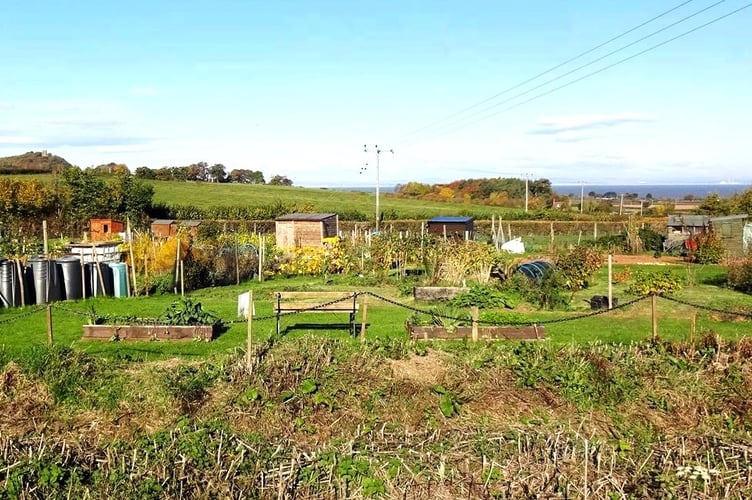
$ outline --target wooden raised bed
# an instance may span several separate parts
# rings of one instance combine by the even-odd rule
[[[526,326],[522,327],[512,326],[482,326],[478,328],[478,338],[481,340],[497,340],[501,339],[514,340],[541,340],[546,338],[544,326]],[[449,332],[445,327],[435,326],[419,326],[407,325],[408,332],[411,339],[416,340],[446,339],[452,340],[472,339],[472,327],[457,327]]]
[[[214,335],[214,326],[210,325],[179,326],[173,325],[84,325],[82,339],[89,340],[114,340],[112,339],[141,341],[160,340],[192,341],[196,339],[211,341]]]
[[[435,301],[436,300],[448,300],[453,298],[462,293],[466,292],[470,289],[466,287],[414,287],[413,292],[415,300]]]

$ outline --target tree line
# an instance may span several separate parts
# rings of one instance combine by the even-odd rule
[[[281,175],[275,175],[266,181],[261,171],[248,169],[233,169],[227,172],[227,167],[220,163],[210,165],[204,161],[184,166],[164,167],[153,169],[146,166],[138,167],[135,171],[135,176],[141,179],[171,181],[183,181],[250,184],[262,184],[292,186],[293,182],[288,177]],[[111,173],[111,164],[101,166],[94,169],[100,173]]]
[[[152,209],[154,187],[131,174],[127,169],[113,173],[112,177],[99,175],[94,169],[83,170],[77,167],[70,167],[53,176],[52,182],[43,182],[37,179],[28,179],[8,177],[0,177],[0,224],[5,232],[16,229],[22,231],[26,228],[34,226],[45,218],[54,223],[55,230],[67,234],[76,234],[86,229],[90,218],[101,217],[127,217],[135,224],[142,224],[147,220]]]
[[[517,206],[527,195],[529,203],[536,208],[542,208],[550,206],[554,194],[552,189],[550,180],[544,178],[532,180],[499,177],[499,178],[464,179],[445,184],[428,184],[413,182],[396,186],[395,195],[401,197],[435,201],[464,201],[499,206]]]

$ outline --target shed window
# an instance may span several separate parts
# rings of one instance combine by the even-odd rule
[[[108,233],[109,229],[108,224],[103,224],[103,233]]]
[[[727,223],[721,225],[721,235],[725,238],[731,237],[732,235],[732,229],[731,224]]]

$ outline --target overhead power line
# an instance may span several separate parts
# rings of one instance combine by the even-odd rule
[[[503,90],[489,97],[449,115],[444,117],[406,134],[405,136],[411,136],[451,119],[464,114],[512,91],[536,80],[605,46],[673,12],[690,3],[695,0],[687,0],[679,4],[605,41],[558,64],[536,75]]]
[[[495,112],[481,116],[468,123],[461,124],[452,129],[446,130],[433,137],[440,137],[467,127],[516,108],[561,90],[579,82],[592,77],[675,41],[707,27],[751,7],[752,7],[752,2],[741,7],[682,33],[608,65],[563,84],[533,96],[528,99],[522,101],[511,105]]]
[[[484,108],[457,120],[443,125],[436,130],[437,132],[446,127],[451,127],[459,125],[463,122],[471,122],[477,117],[490,110],[498,107],[522,97],[584,69],[642,42],[689,20],[725,2],[727,0],[720,0],[712,4],[659,29],[648,34],[634,41],[615,49],[608,53],[595,59],[528,89]]]

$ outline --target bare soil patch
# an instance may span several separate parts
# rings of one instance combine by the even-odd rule
[[[666,256],[654,257],[646,255],[626,255],[618,254],[613,256],[613,264],[634,265],[673,265],[682,264],[685,262],[683,258],[678,256]]]

